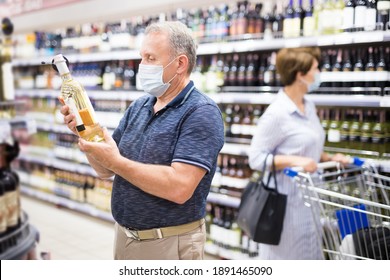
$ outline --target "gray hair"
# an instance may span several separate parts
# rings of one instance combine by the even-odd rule
[[[168,34],[168,38],[171,48],[171,54],[172,58],[181,54],[185,54],[188,58],[189,62],[189,66],[187,72],[189,74],[191,73],[195,65],[196,61],[196,44],[191,31],[187,26],[182,23],[178,21],[167,21],[165,22],[153,23],[147,27],[145,31],[145,35],[156,32],[165,32]]]

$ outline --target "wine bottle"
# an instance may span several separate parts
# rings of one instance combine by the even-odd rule
[[[360,72],[364,71],[364,67],[362,57],[362,51],[361,49],[357,49],[356,52],[356,58],[355,63],[353,68],[353,72]],[[360,87],[364,86],[364,82],[362,81],[355,81],[354,84],[355,87]]]
[[[0,238],[4,236],[6,236],[5,235],[7,228],[7,218],[6,220],[7,215],[7,211],[5,197],[5,186],[4,182],[0,179]],[[5,251],[3,247],[3,242],[1,242],[1,244],[0,253],[4,251]]]
[[[310,2],[309,6],[305,12],[305,16],[303,22],[303,36],[314,36],[315,32],[315,28],[316,28],[315,24],[314,13],[314,8],[313,1],[315,0],[310,0]]]
[[[293,37],[293,26],[294,17],[293,0],[289,0],[289,3],[286,9],[286,10],[283,22],[283,36],[284,38],[288,38]]]
[[[299,37],[303,28],[303,21],[305,14],[305,13],[302,7],[302,0],[298,0],[298,5],[295,9],[294,11],[293,22],[292,33],[292,37]]]
[[[365,0],[357,0],[356,3],[355,10],[354,21],[355,31],[363,31],[364,29],[367,11],[367,1]]]
[[[103,131],[96,119],[95,113],[90,100],[86,92],[80,83],[72,78],[65,59],[62,54],[59,54],[54,57],[53,61],[54,67],[60,74],[63,82],[61,88],[61,95],[64,101],[69,107],[71,113],[75,115],[76,121],[76,130],[79,136],[88,141],[99,142],[104,140]]]
[[[367,5],[366,16],[365,21],[364,30],[369,31],[375,30],[376,29],[377,15],[376,0],[367,0]]]
[[[352,32],[354,27],[355,6],[355,4],[353,0],[349,0],[345,2],[345,6],[343,10],[343,30],[346,32]]]
[[[12,42],[11,35],[13,32],[13,25],[9,18],[4,18],[2,21],[2,31],[5,36],[3,46],[0,50],[0,64],[1,70],[0,79],[2,79],[2,93],[3,97],[0,96],[2,98],[5,100],[15,100],[14,80],[11,61],[12,55]]]
[[[376,71],[376,67],[374,60],[373,48],[369,46],[368,51],[368,55],[367,62],[365,66],[365,72],[364,72],[367,77],[365,84],[366,87],[371,87],[375,86],[375,81],[371,80],[370,81],[371,73],[372,73]]]
[[[390,7],[390,1],[388,0],[379,0],[377,4],[378,19],[377,23],[378,22],[379,27],[383,30],[387,30],[389,29],[389,25]]]

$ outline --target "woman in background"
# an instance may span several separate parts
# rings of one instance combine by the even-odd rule
[[[277,172],[278,191],[288,195],[282,235],[279,245],[260,244],[259,254],[261,259],[323,259],[321,240],[318,236],[312,214],[309,208],[305,206],[299,189],[295,187],[290,177],[283,174],[282,170],[287,167],[301,167],[307,172],[315,172],[319,161],[337,161],[347,164],[348,158],[341,154],[337,154],[332,157],[323,151],[325,137],[325,133],[319,121],[314,103],[304,98],[307,93],[317,89],[320,84],[320,73],[319,69],[320,53],[319,48],[296,48],[294,49],[282,49],[277,53],[276,65],[281,81],[284,86],[259,120],[256,132],[252,140],[249,155],[249,163],[251,168],[255,170],[262,170],[267,153],[274,155],[268,157],[266,164],[269,169],[274,159]]]

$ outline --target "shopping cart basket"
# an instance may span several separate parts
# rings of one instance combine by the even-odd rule
[[[379,174],[375,166],[355,158],[354,163],[344,168],[336,162],[318,163],[318,172],[314,174],[304,173],[300,168],[289,168],[284,170],[285,174],[292,177],[295,184],[301,188],[305,205],[311,209],[319,236],[323,241],[323,249],[326,259],[371,259],[390,260],[390,254],[390,178]]]

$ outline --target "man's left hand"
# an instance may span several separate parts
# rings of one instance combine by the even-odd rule
[[[103,128],[104,138],[104,142],[90,142],[83,139],[79,138],[78,144],[81,151],[92,157],[102,166],[110,170],[112,170],[115,165],[115,163],[121,156],[118,148],[115,141],[113,139],[109,134],[106,128]]]

